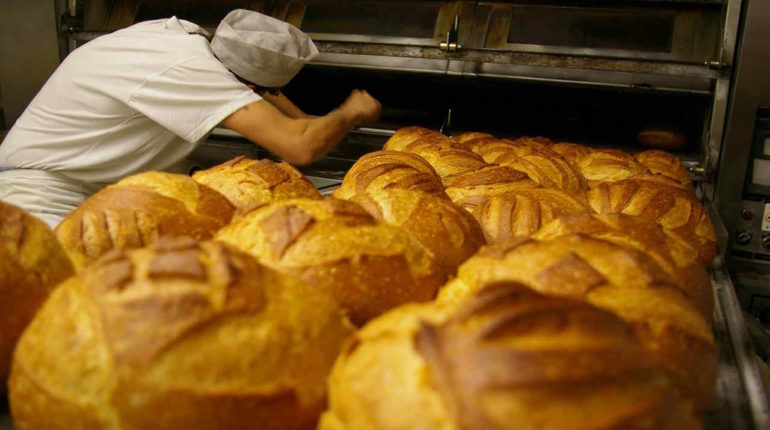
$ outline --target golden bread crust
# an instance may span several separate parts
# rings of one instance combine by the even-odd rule
[[[293,198],[315,198],[320,199],[321,195],[312,183],[299,171],[287,163],[283,162],[277,163],[267,159],[255,160],[241,156],[224,163],[205,170],[198,171],[193,176],[194,180],[213,189],[225,196],[236,209],[236,215],[241,215],[249,211],[263,206],[275,201]]]
[[[351,328],[332,299],[305,285],[262,266],[247,255],[215,242],[198,242],[190,238],[161,238],[151,247],[125,252],[116,249],[58,288],[25,333],[15,354],[10,386],[11,408],[17,429],[57,428],[127,428],[162,429],[197,428],[311,429],[324,403],[326,374]]]
[[[440,307],[436,305],[408,306],[394,310],[376,319],[355,334],[336,362],[330,380],[330,407],[321,419],[320,430],[402,429],[406,428],[451,430],[536,428],[541,429],[699,429],[699,423],[674,389],[646,355],[628,326],[610,313],[580,302],[540,295],[519,284],[507,282],[490,285],[460,305]]]
[[[660,150],[648,150],[636,154],[635,159],[641,164],[648,168],[652,173],[659,174],[670,178],[690,188],[692,187],[692,182],[685,168],[678,157],[668,152]]]
[[[562,236],[554,240],[540,241],[526,239],[483,247],[479,252],[460,267],[458,277],[463,282],[448,284],[440,293],[438,301],[455,301],[492,283],[504,281],[519,282],[544,294],[582,299],[616,314],[631,325],[645,349],[656,363],[671,379],[686,398],[691,401],[699,411],[706,410],[713,395],[717,365],[717,349],[707,320],[687,298],[675,287],[675,283],[652,258],[641,252],[616,245],[610,242],[578,234]],[[678,343],[683,343],[675,348],[664,346]],[[459,288],[455,292],[448,288]]]
[[[485,242],[482,230],[472,215],[447,199],[418,191],[391,189],[370,193],[365,197],[359,196],[353,200],[363,206],[377,219],[406,230],[426,248],[446,273],[455,273],[458,266],[476,252]]]
[[[55,287],[74,273],[72,265],[50,228],[42,221],[28,214],[18,207],[0,201],[0,296],[0,377],[0,393],[5,392],[5,383],[10,370],[12,353],[17,340],[26,326],[32,319],[35,313]]]
[[[390,308],[411,301],[426,301],[432,299],[447,275],[418,241],[401,228],[377,222],[358,205],[352,202],[334,199],[317,200],[295,199],[275,203],[247,214],[244,218],[227,226],[217,233],[216,239],[230,244],[253,255],[269,267],[298,276],[309,284],[332,295],[349,314],[354,323],[361,324]]]
[[[386,142],[383,149],[394,151],[404,151],[404,148],[411,143],[423,137],[441,135],[438,131],[428,129],[423,127],[415,126],[408,126],[410,127],[399,128]]]
[[[134,249],[151,244],[161,235],[187,235],[199,240],[211,238],[216,231],[232,219],[234,208],[223,195],[185,175],[156,172],[148,172],[128,177],[94,194],[65,218],[56,228],[56,235],[78,272],[112,249]]]
[[[633,178],[610,183],[602,183],[590,190],[588,197],[589,204],[599,214],[612,214],[619,213],[636,216],[658,223],[671,234],[680,237],[682,241],[698,244],[698,254],[703,265],[710,264],[716,253],[716,237],[707,212],[700,202],[694,199],[690,191],[672,184],[667,178],[657,177],[656,181]]]
[[[428,135],[412,142],[403,149],[406,152],[412,153],[423,158],[434,168],[441,179],[444,186],[450,185],[457,177],[463,174],[474,170],[487,164],[480,156],[469,150],[465,149],[460,145],[454,143],[442,135]],[[392,149],[386,146],[384,149]]]
[[[708,273],[697,257],[697,248],[672,236],[656,223],[636,217],[619,214],[606,215],[583,213],[576,213],[559,217],[543,227],[531,237],[538,240],[550,240],[570,234],[582,234],[608,241],[624,247],[637,250],[652,258],[676,283],[683,293],[690,299],[706,318],[711,318],[714,304],[712,289]]]
[[[444,188],[440,179],[435,170],[427,161],[416,155],[399,151],[377,151],[362,156],[351,168],[346,174],[340,187],[334,192],[334,196],[340,199],[350,199],[357,195],[379,190],[395,188],[400,189],[416,190],[439,195],[445,197]]]
[[[488,243],[504,242],[519,236],[530,236],[550,221],[562,215],[573,213],[584,213],[588,211],[587,205],[577,200],[566,193],[556,189],[540,188],[511,191],[491,197],[475,210],[473,214],[483,229],[485,237]]]
[[[446,193],[454,203],[471,212],[481,205],[491,197],[506,192],[539,187],[526,174],[509,167],[494,165],[486,165],[456,178],[452,185],[446,187]]]
[[[583,194],[588,190],[588,185],[581,173],[555,152],[548,150],[540,150],[518,157],[512,153],[503,156],[497,159],[497,163],[525,173],[534,182],[546,188],[559,189],[583,199]]]
[[[627,153],[619,150],[609,149],[596,149],[578,159],[577,164],[581,174],[583,175],[591,186],[601,182],[611,182],[629,178],[635,176],[648,172],[646,168],[634,159],[634,157]]]

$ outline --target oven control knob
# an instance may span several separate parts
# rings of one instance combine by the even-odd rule
[[[742,217],[746,220],[752,220],[754,215],[753,211],[747,208],[743,208],[741,212]]]
[[[749,243],[751,240],[752,236],[750,232],[744,230],[740,230],[739,232],[738,230],[736,237],[737,243],[741,245],[745,245]],[[769,240],[768,245],[770,245],[770,241]],[[763,240],[763,245],[764,243],[764,238]]]
[[[766,249],[770,249],[770,235],[762,237],[762,246]]]

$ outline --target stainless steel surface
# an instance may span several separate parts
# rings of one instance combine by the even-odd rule
[[[704,161],[703,165],[706,169],[705,174],[708,175],[707,194],[709,198],[713,200],[715,191],[713,174],[717,171],[722,146],[724,129],[728,106],[730,86],[730,78],[722,77],[717,80],[714,88],[712,108],[710,114],[710,120],[706,123],[708,127],[703,139],[703,143],[701,151]]]
[[[770,66],[770,2],[759,0],[749,0],[746,5],[731,85],[727,118],[718,168],[714,198],[722,219],[730,232],[734,232],[738,224],[742,200],[744,200],[744,184],[751,154],[757,109],[761,106],[770,106],[770,80],[766,77]]]

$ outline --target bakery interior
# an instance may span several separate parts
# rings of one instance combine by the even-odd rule
[[[250,9],[284,20],[312,36],[321,53],[282,91],[306,112],[320,114],[340,104],[352,89],[365,88],[384,105],[380,122],[353,129],[342,144],[319,161],[294,170],[227,128],[216,128],[184,162],[185,180],[215,189],[209,200],[233,207],[216,226],[194,227],[201,241],[161,236],[169,221],[155,219],[155,244],[128,246],[118,255],[114,239],[95,254],[78,243],[90,212],[105,211],[95,199],[38,245],[52,248],[49,267],[70,259],[75,275],[60,284],[38,312],[14,351],[10,390],[0,389],[0,428],[246,428],[393,429],[636,428],[770,429],[770,78],[770,2],[763,0],[530,0],[491,1],[285,0],[9,0],[0,3],[0,123],[7,131],[54,68],[73,50],[89,41],[141,21],[176,16],[212,30],[231,9]],[[160,281],[151,274],[160,257],[194,259],[208,278],[187,287],[191,272],[166,274],[180,290],[228,295],[220,309],[174,308],[177,314],[143,322],[117,290],[134,288],[137,301]],[[237,182],[249,175],[279,175],[288,188],[241,208],[221,187],[227,187],[226,173]],[[120,181],[111,192],[128,202],[115,210],[129,210],[136,196],[120,193]],[[340,265],[312,261],[319,254],[335,255]],[[35,223],[12,211],[0,212],[26,225]],[[158,178],[142,177],[124,185],[138,187]],[[0,285],[3,296],[23,298]]]

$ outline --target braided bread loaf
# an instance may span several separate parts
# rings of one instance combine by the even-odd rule
[[[612,214],[619,213],[636,216],[659,223],[670,234],[677,236],[683,241],[697,244],[701,262],[705,265],[710,264],[716,253],[716,237],[705,208],[693,197],[690,191],[659,175],[638,178],[633,178],[610,183],[600,183],[588,192],[588,203],[599,214]]]
[[[487,200],[473,211],[473,215],[482,227],[487,243],[497,243],[506,241],[518,236],[529,236],[539,230],[541,226],[562,215],[573,213],[584,213],[588,211],[587,205],[558,190],[545,188],[534,188],[506,192],[492,197]]]
[[[450,186],[446,187],[446,193],[454,203],[471,212],[484,203],[488,198],[504,192],[532,188],[537,188],[537,184],[528,178],[526,174],[508,167],[495,165],[487,165],[456,178]]]
[[[9,389],[15,429],[129,428],[138,429],[312,429],[325,401],[325,379],[343,342],[353,329],[332,299],[312,288],[260,265],[252,258],[218,243],[178,238],[159,238],[152,247],[126,252],[115,250],[57,288],[22,336],[15,355]]]
[[[705,268],[697,258],[697,249],[669,234],[657,224],[637,217],[618,214],[610,215],[603,215],[584,213],[576,213],[557,218],[531,236],[536,240],[551,240],[562,236],[580,233],[608,241],[624,247],[637,250],[651,257],[675,282],[685,295],[690,299],[706,318],[711,318],[714,304],[713,294],[709,276]]]
[[[715,385],[717,368],[717,348],[708,322],[689,300],[676,288],[673,280],[648,256],[638,251],[622,247],[606,241],[581,235],[570,235],[547,241],[523,240],[486,246],[459,268],[458,279],[443,288],[439,297],[439,302],[455,302],[491,283],[506,281],[519,282],[542,293],[581,299],[616,314],[631,326],[645,349],[687,399],[693,402],[698,411],[702,411],[710,404]]]
[[[447,199],[418,191],[394,189],[388,189],[357,196],[353,201],[359,203],[376,218],[406,230],[428,250],[445,273],[455,273],[458,266],[476,252],[484,243],[484,234],[473,216]]]
[[[0,201],[0,297],[0,376],[0,394],[5,391],[5,384],[10,368],[12,352],[21,333],[50,293],[56,286],[74,273],[72,265],[49,227],[42,221],[26,213],[20,208]]]
[[[225,197],[208,187],[198,183],[188,176],[159,172],[149,172],[131,176],[101,190],[89,198],[65,218],[56,228],[56,235],[78,272],[97,258],[113,249],[128,249],[141,247],[153,243],[160,235],[187,235],[199,240],[211,238],[216,231],[232,219],[234,208]]]
[[[355,196],[390,188],[413,190],[417,190],[446,197],[442,183],[432,166],[419,156],[399,151],[377,151],[362,156],[351,168],[345,176],[340,187],[333,193],[336,198],[348,200]]]
[[[215,238],[251,254],[270,267],[299,277],[320,290],[331,293],[348,313],[353,323],[360,324],[390,308],[411,301],[427,301],[434,297],[438,288],[448,275],[441,270],[421,244],[406,231],[384,223],[377,223],[365,210],[355,203],[334,199],[317,200],[294,199],[274,203],[252,212],[218,232]]]
[[[426,305],[405,306],[381,316],[356,333],[336,362],[329,381],[330,407],[321,419],[319,430],[474,429],[597,429],[699,429],[698,420],[645,353],[627,326],[612,314],[573,300],[543,296],[515,283],[498,283],[481,290],[455,309]]]
[[[315,198],[320,199],[321,195],[312,183],[301,173],[286,162],[276,163],[266,159],[260,160],[254,160],[241,156],[209,169],[196,172],[193,176],[194,180],[223,194],[236,207],[236,215],[240,215],[275,201],[293,198]]]

